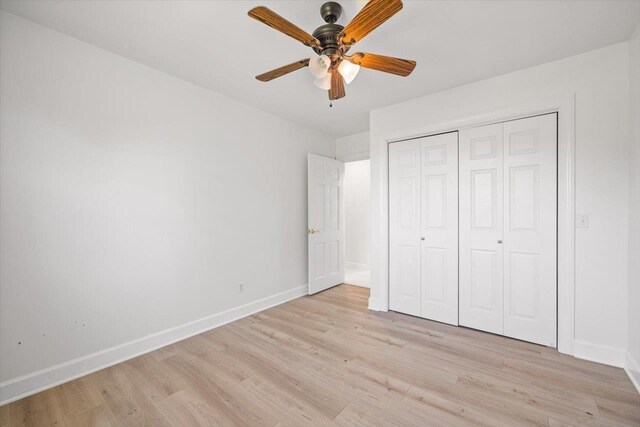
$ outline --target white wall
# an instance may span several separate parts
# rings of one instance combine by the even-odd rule
[[[630,180],[629,195],[630,199],[629,214],[629,281],[628,308],[629,312],[628,327],[628,351],[626,367],[640,393],[640,23],[636,28],[629,42],[630,76],[630,137],[631,151],[629,156]]]
[[[379,287],[382,273],[380,265],[384,260],[383,236],[380,232],[382,212],[382,172],[387,167],[383,153],[387,146],[382,135],[448,122],[575,93],[576,139],[576,170],[575,174],[576,212],[590,214],[590,228],[576,229],[575,302],[575,344],[581,355],[618,364],[623,362],[627,341],[628,253],[629,145],[629,76],[628,43],[623,43],[419,98],[372,112],[370,117],[372,193],[372,303],[388,291]]]
[[[336,140],[336,157],[337,159],[345,162],[369,159],[370,136],[369,132],[364,132],[360,133],[338,138]]]
[[[345,216],[345,263],[350,264],[355,268],[369,270],[369,264],[370,196],[370,160],[365,160],[345,163],[344,192]]]
[[[146,337],[157,345],[166,337],[150,335],[271,296],[264,304],[279,300],[277,295],[298,296],[307,282],[307,236],[306,152],[334,157],[335,140],[64,35],[2,12],[0,18],[1,163],[0,188],[1,221],[0,260],[0,401],[93,368],[98,359],[105,363],[130,356],[130,351],[144,351],[151,341],[131,341]],[[170,330],[174,340],[184,330]],[[245,293],[238,293],[239,283],[245,283]],[[191,333],[203,324],[190,324]]]

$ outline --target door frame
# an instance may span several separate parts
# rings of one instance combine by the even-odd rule
[[[574,355],[575,326],[574,322],[575,304],[575,135],[575,94],[571,93],[563,96],[520,105],[489,113],[466,117],[455,120],[408,129],[381,133],[372,142],[372,162],[377,160],[379,168],[379,199],[377,204],[372,204],[372,210],[376,210],[380,220],[378,229],[372,230],[373,237],[378,237],[378,241],[372,241],[372,249],[377,245],[378,260],[372,259],[372,266],[376,263],[378,268],[372,270],[369,309],[377,311],[389,311],[389,175],[388,152],[390,143],[442,133],[548,113],[558,113],[557,129],[558,135],[558,177],[557,260],[557,348],[559,352]]]

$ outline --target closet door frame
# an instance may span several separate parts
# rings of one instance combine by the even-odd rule
[[[478,115],[468,116],[439,123],[432,123],[416,128],[386,131],[371,130],[371,161],[381,167],[372,170],[372,235],[372,272],[371,295],[369,301],[369,309],[380,311],[389,311],[389,212],[388,149],[390,143],[473,127],[485,125],[549,113],[558,113],[558,272],[557,294],[558,300],[558,321],[557,348],[561,353],[574,355],[575,327],[574,323],[575,303],[575,211],[574,207],[575,195],[575,94],[571,93],[566,95],[544,100],[527,103],[509,108]]]

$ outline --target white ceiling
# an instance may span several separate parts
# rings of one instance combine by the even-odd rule
[[[370,110],[460,85],[573,55],[627,40],[640,17],[640,1],[417,1],[405,0],[404,9],[351,49],[416,60],[418,64],[412,75],[404,78],[364,69],[346,89],[347,97],[338,101],[330,109],[327,94],[311,85],[313,78],[307,70],[301,70],[268,83],[257,82],[255,75],[309,56],[314,53],[301,44],[248,17],[246,11],[257,5],[264,4],[310,33],[323,22],[318,11],[323,1],[134,1],[0,0],[0,8],[115,53],[333,136],[343,136],[368,130]],[[367,1],[341,1],[345,12],[339,22],[345,25]]]

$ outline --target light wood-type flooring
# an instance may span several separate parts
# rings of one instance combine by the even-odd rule
[[[303,297],[13,403],[0,408],[1,426],[40,426],[187,426],[212,425],[265,426],[392,426],[486,425],[491,426],[640,425],[640,397],[623,370],[577,359],[548,348],[472,330],[453,327],[397,313],[380,313],[367,311],[368,289],[343,285],[309,297]]]

